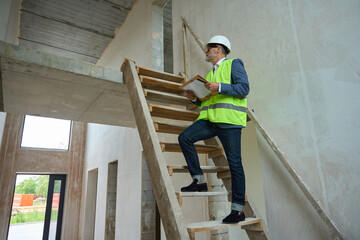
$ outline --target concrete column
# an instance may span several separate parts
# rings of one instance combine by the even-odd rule
[[[152,68],[158,70],[163,71],[164,69],[164,58],[163,37],[163,11],[162,7],[154,4],[152,6],[152,49],[151,53],[152,57]]]

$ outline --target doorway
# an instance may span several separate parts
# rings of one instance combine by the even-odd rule
[[[27,174],[17,174],[15,184],[10,218],[7,239],[10,240],[26,239],[33,240],[49,239],[56,240],[61,238],[61,232],[63,211],[65,191],[66,181],[66,175],[52,174],[43,174],[39,175]]]

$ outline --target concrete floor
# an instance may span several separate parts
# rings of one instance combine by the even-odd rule
[[[43,232],[44,222],[35,222],[31,223],[27,223],[15,224],[10,225],[8,240],[25,240],[23,239],[32,240],[41,240],[43,235]],[[49,240],[55,239],[56,229],[56,225],[57,221],[53,220],[55,221],[51,221],[50,225]]]

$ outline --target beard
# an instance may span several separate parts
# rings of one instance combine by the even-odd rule
[[[210,62],[216,57],[216,54],[209,54],[211,55],[207,55],[205,59],[205,61]]]

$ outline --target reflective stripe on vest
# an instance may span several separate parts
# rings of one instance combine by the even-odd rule
[[[247,112],[247,108],[242,106],[235,106],[231,104],[223,103],[217,103],[209,106],[205,106],[201,108],[201,111],[204,111],[210,109],[222,108],[235,110],[238,111],[246,113]]]
[[[228,95],[217,94],[209,99],[202,102],[200,114],[197,120],[201,119],[216,123],[225,123],[235,125],[246,126],[247,116],[247,99],[245,98],[241,99]],[[212,70],[206,75],[205,79],[209,82],[216,82],[220,83],[231,84],[231,68],[233,59],[222,61],[214,76]]]

